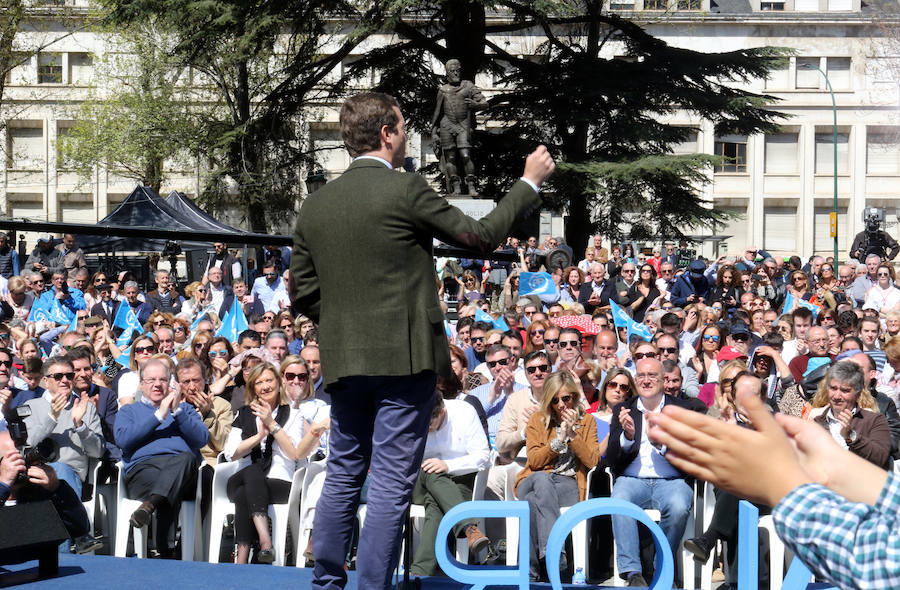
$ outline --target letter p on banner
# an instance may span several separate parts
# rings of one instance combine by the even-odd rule
[[[439,566],[448,577],[456,581],[472,585],[471,590],[481,590],[490,585],[517,585],[520,590],[529,590],[530,513],[528,503],[524,501],[471,501],[459,504],[446,513],[439,524],[435,545],[435,553]],[[470,566],[458,562],[448,549],[447,538],[452,532],[453,526],[462,520],[484,518],[484,517],[519,518],[518,565],[513,567],[506,566],[498,567]]]

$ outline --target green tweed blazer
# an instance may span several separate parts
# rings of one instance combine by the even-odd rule
[[[489,252],[499,244],[514,225],[540,206],[540,197],[527,182],[518,181],[490,214],[479,220],[468,217],[435,192],[421,175],[391,170],[380,160],[364,158],[355,160],[343,174],[306,199],[297,218],[291,262],[294,308],[317,321],[323,374],[326,386],[348,376],[405,376],[431,370],[442,376],[450,372],[449,350],[437,290],[437,280],[433,260],[433,238],[457,246]]]

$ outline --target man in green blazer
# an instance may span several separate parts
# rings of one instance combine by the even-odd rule
[[[327,477],[314,522],[313,551],[316,560],[313,588],[343,588],[347,581],[344,564],[362,486],[369,470],[366,520],[357,551],[358,588],[386,589],[398,559],[402,520],[420,468],[431,412],[437,375],[447,375],[450,370],[449,350],[438,297],[432,250],[433,239],[488,253],[501,243],[512,227],[540,206],[539,187],[554,169],[554,162],[543,145],[526,158],[524,174],[492,212],[480,220],[471,219],[434,192],[422,176],[397,172],[406,156],[407,133],[398,103],[389,95],[366,92],[347,99],[340,112],[341,136],[354,161],[343,175],[306,199],[297,220],[291,264],[295,309],[319,322],[319,345],[326,388],[332,398]]]

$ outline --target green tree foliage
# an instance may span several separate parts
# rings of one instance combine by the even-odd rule
[[[168,54],[172,41],[148,22],[107,35],[108,44],[104,53],[95,57],[95,73],[91,95],[71,115],[76,124],[58,139],[64,167],[76,170],[85,181],[89,180],[96,166],[104,166],[115,174],[135,180],[159,192],[172,169],[191,170],[195,168],[198,148],[197,122],[208,116],[212,108],[192,99],[189,69],[181,65]]]
[[[214,211],[232,207],[244,212],[250,229],[262,232],[290,218],[302,194],[303,168],[311,161],[300,122],[312,114],[306,109],[329,96],[333,89],[322,83],[360,41],[382,22],[379,3],[359,9],[356,4],[331,0],[275,0],[252,2],[233,0],[101,0],[107,22],[114,26],[133,25],[152,20],[173,39],[170,55],[179,66],[188,68],[203,80],[197,100],[212,106],[194,119],[195,144],[207,170],[201,202]]]
[[[707,54],[668,45],[633,22],[602,10],[601,0],[574,0],[567,2],[500,2],[495,6],[509,17],[486,19],[483,5],[476,1],[454,0],[406,8],[389,20],[400,41],[372,51],[359,66],[383,69],[381,88],[401,99],[412,127],[426,134],[440,78],[431,72],[431,61],[458,57],[469,80],[478,72],[490,72],[509,89],[494,96],[480,118],[498,123],[500,127],[476,132],[482,194],[497,196],[521,173],[522,157],[538,143],[546,144],[561,162],[547,189],[549,205],[567,213],[567,240],[577,253],[593,231],[617,240],[627,236],[638,239],[660,236],[675,238],[726,218],[702,199],[699,189],[707,182],[715,158],[705,155],[673,156],[672,146],[686,139],[692,130],[665,122],[681,109],[713,122],[717,133],[749,134],[776,130],[780,115],[766,106],[776,99],[744,90],[746,83],[764,77],[785,52],[768,47]],[[521,55],[495,40],[503,34],[539,36],[533,55]],[[457,23],[479,21],[468,30]],[[613,43],[620,57],[611,59]]]

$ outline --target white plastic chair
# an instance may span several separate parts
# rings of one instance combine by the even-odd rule
[[[97,485],[98,473],[102,465],[102,461],[91,459],[89,465],[89,475],[88,480],[92,489],[92,497],[82,503],[87,513],[90,522],[92,535],[96,535],[95,520],[99,516],[103,522],[102,530],[111,540],[114,536],[114,532],[110,529],[113,521],[116,490],[114,484]]]
[[[680,544],[681,550],[675,552],[676,568],[680,567],[683,583],[686,588],[692,588],[695,580],[695,565],[692,554],[683,547],[684,541],[693,537],[695,528],[695,514],[696,506],[692,506],[684,530]],[[617,556],[618,548],[614,541],[613,546],[613,586],[623,586],[625,581],[620,578],[618,569]],[[661,519],[660,510],[650,509],[643,510],[654,522],[659,523]],[[612,491],[612,483],[613,477],[610,470],[606,467],[606,471],[611,483],[610,488]]]
[[[308,528],[301,530],[300,515],[306,512],[309,507],[308,503],[315,500],[307,492],[309,487],[314,479],[326,469],[326,458],[318,461],[309,462],[305,470],[300,497],[300,505],[294,530],[296,541],[296,548],[295,552],[296,560],[296,567],[304,567],[305,563],[304,552],[308,544],[311,532]],[[363,514],[360,518],[360,529],[362,528],[362,524],[365,517],[365,506],[364,504],[359,507]]]
[[[209,529],[208,558],[209,563],[218,563],[223,529],[227,515],[234,515],[234,504],[228,499],[226,490],[228,479],[240,470],[240,464],[236,461],[215,464],[211,490],[211,497],[208,521],[206,525]]]
[[[573,568],[582,568],[586,578],[589,574],[588,568],[589,560],[589,539],[590,531],[588,526],[589,520],[582,520],[572,529]],[[506,566],[516,566],[518,559],[519,518],[506,518],[506,525],[507,541]],[[507,476],[505,500],[512,501],[517,500],[514,489],[516,477],[523,467],[513,462],[507,470]],[[596,468],[592,468],[587,474],[587,489],[590,489]],[[560,507],[561,516],[572,506]]]
[[[143,501],[128,499],[124,478],[123,463],[119,461],[117,465],[118,471],[115,546],[115,557],[125,557],[131,530],[134,534],[134,550],[139,558],[147,558],[148,527],[135,528],[129,523],[131,514],[141,505]],[[179,513],[179,524],[182,535],[182,560],[193,560],[196,540],[195,535],[198,509],[197,502],[201,498],[197,497],[194,501],[182,501]]]
[[[471,500],[482,500],[484,496],[484,492],[486,488],[489,471],[489,466],[478,471],[473,486],[473,492]],[[410,504],[410,519],[415,531],[420,528],[425,516],[425,509],[424,505],[414,504]],[[456,553],[456,559],[462,563],[468,563],[469,548],[467,539],[464,537],[456,539],[457,548]],[[483,528],[483,523],[479,520],[476,524]],[[417,543],[417,538],[413,543]],[[402,549],[400,554],[403,555]]]
[[[758,527],[767,531],[769,550],[769,571],[770,585],[772,588],[781,587],[785,574],[785,563],[793,560],[794,556],[792,552],[787,549],[776,533],[772,515],[764,515],[759,518]],[[815,576],[810,576],[810,583],[815,582]]]
[[[269,506],[268,512],[272,522],[272,537],[276,555],[275,565],[284,566],[287,541],[287,532],[290,528],[295,538],[299,536],[300,501],[306,468],[302,467],[295,470],[287,504],[273,504]]]

